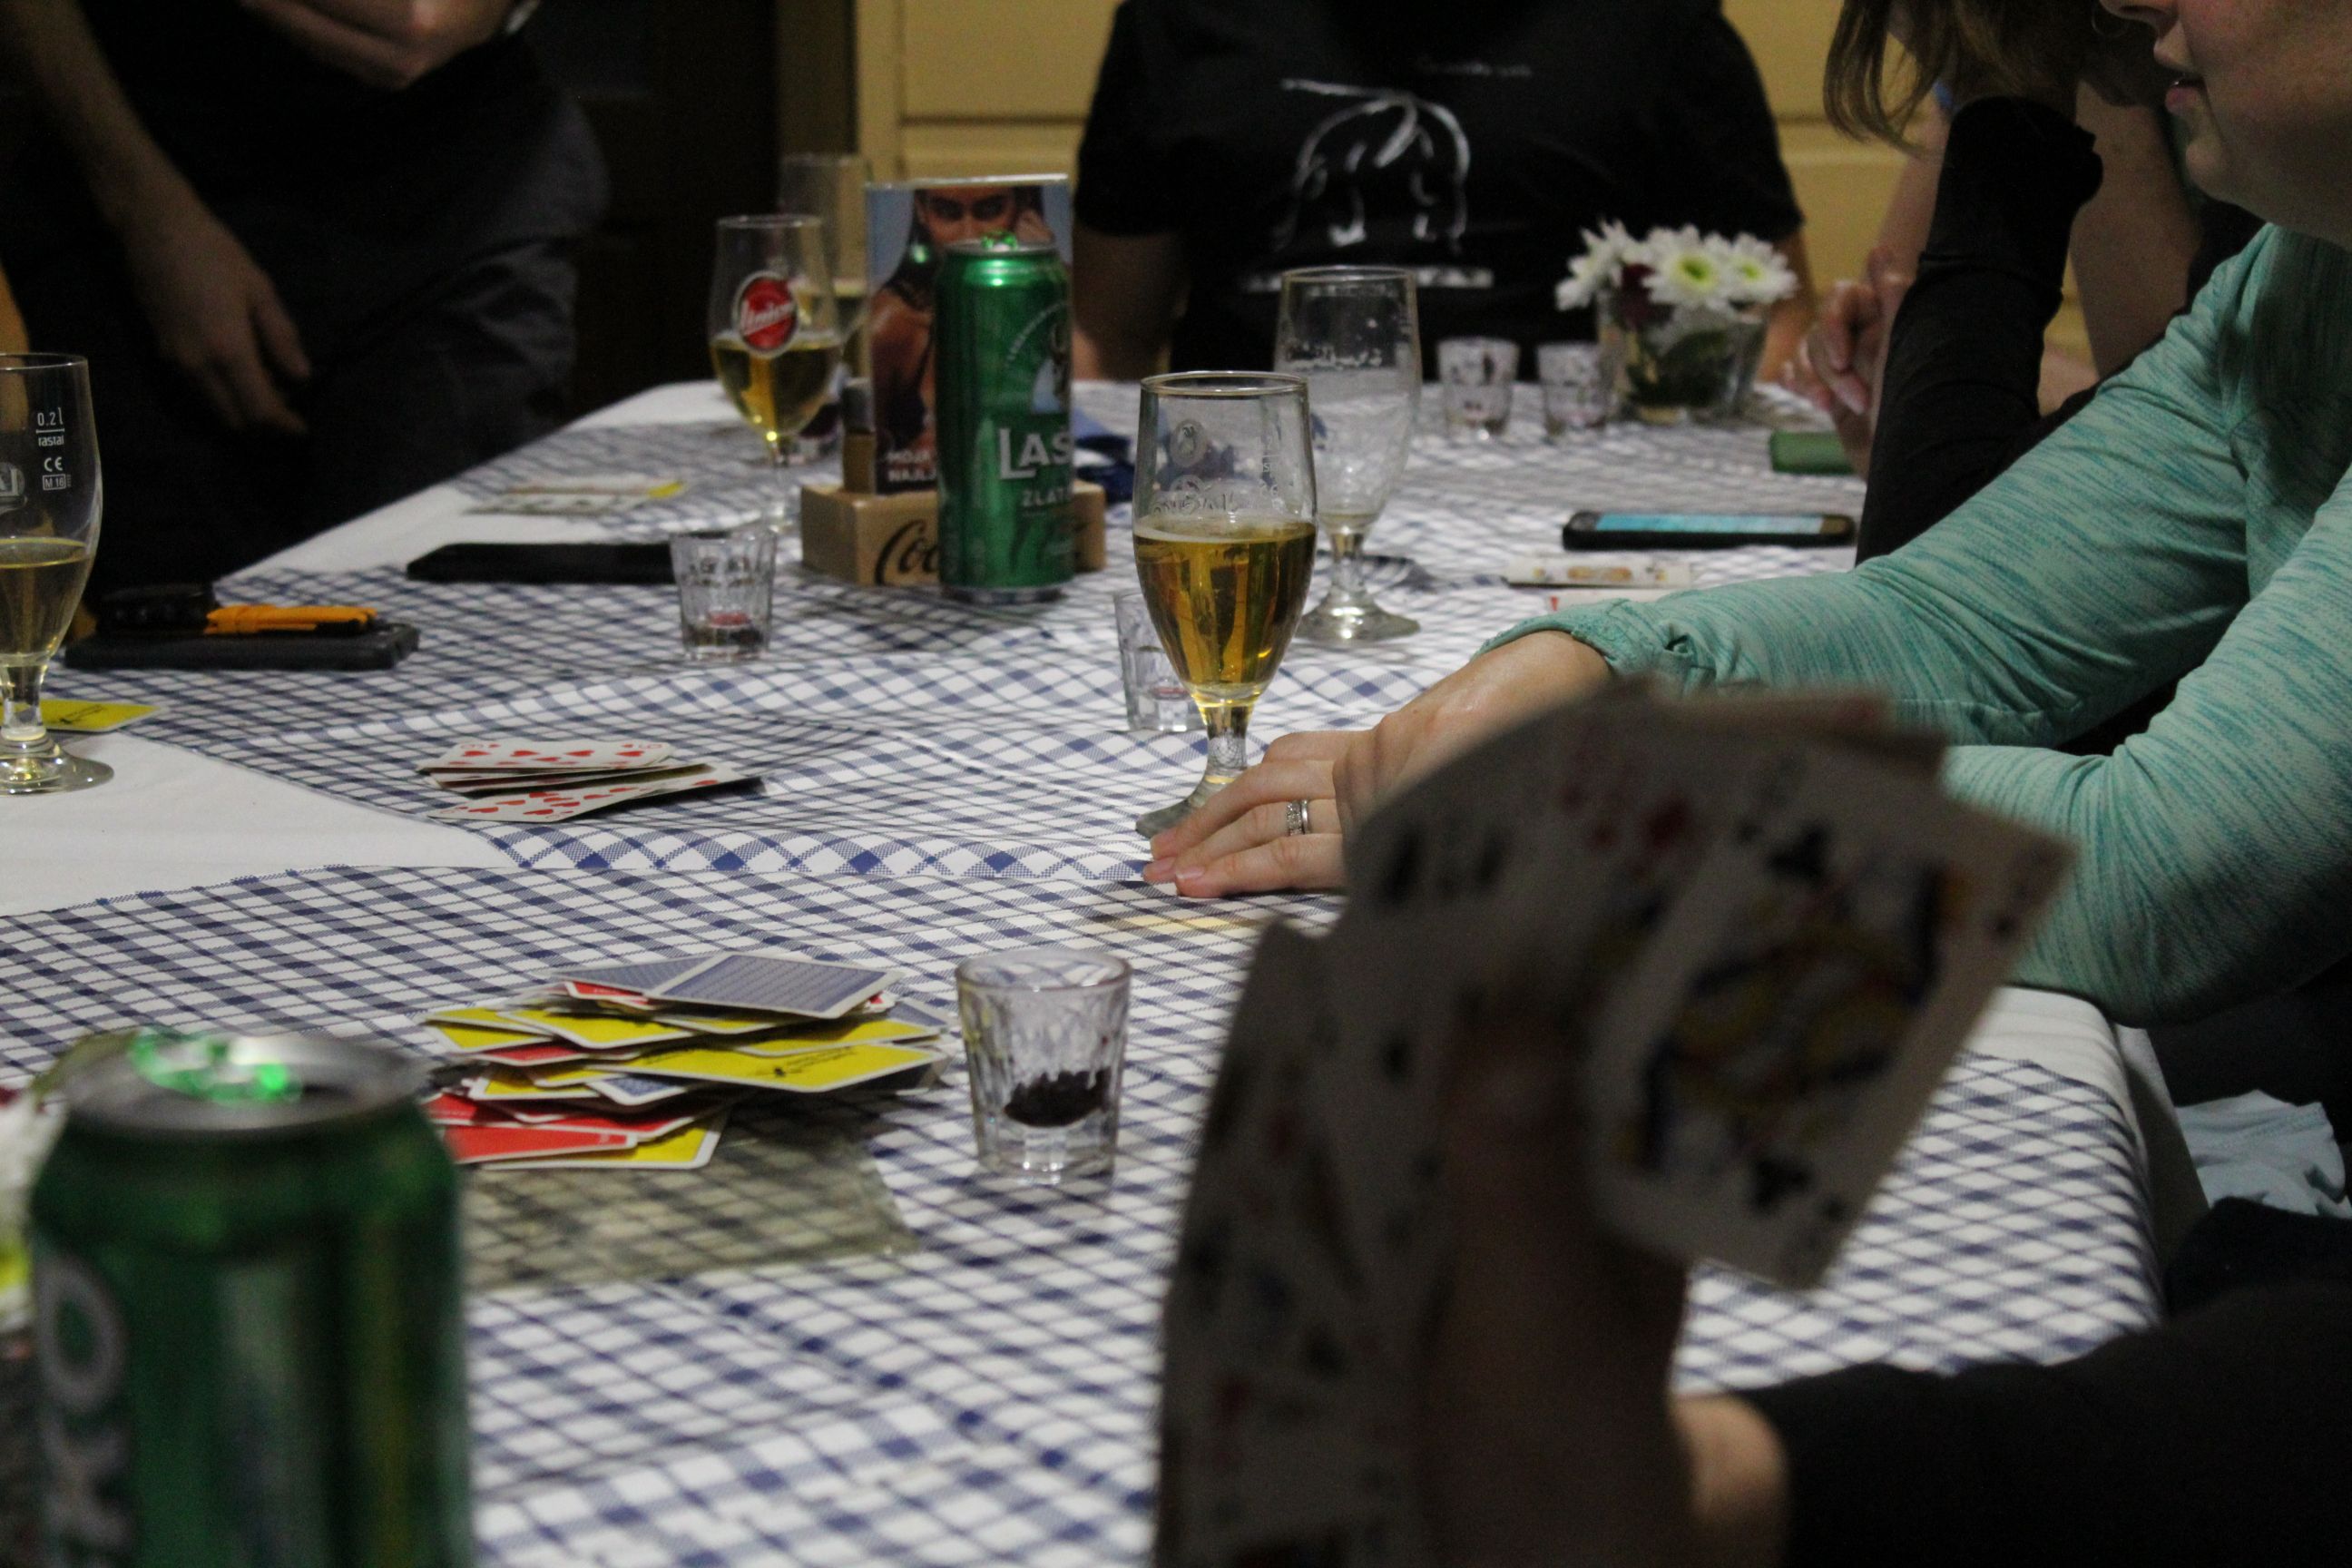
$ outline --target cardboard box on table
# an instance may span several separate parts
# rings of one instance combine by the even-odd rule
[[[932,489],[877,495],[856,493],[838,486],[803,486],[801,526],[803,564],[814,572],[851,582],[878,585],[929,584],[938,582],[937,491]],[[1076,565],[1080,572],[1102,571],[1106,563],[1106,496],[1101,487],[1082,479],[1074,483],[1072,501]]]

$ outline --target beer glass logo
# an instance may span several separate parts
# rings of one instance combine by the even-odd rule
[[[12,463],[0,459],[0,514],[23,507],[27,497],[24,472]]]
[[[799,323],[799,309],[787,279],[775,272],[760,272],[746,279],[738,292],[733,311],[737,333],[750,352],[765,356],[781,353],[795,336]]]

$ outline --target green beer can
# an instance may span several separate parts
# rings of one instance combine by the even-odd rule
[[[1055,598],[1073,574],[1072,440],[1069,409],[1071,321],[1067,276],[1053,246],[1000,239],[962,241],[949,247],[937,289],[935,432],[938,460],[940,580],[947,595],[970,602],[1002,605]]]
[[[37,1396],[47,1562],[56,1568],[464,1568],[472,1556],[457,1173],[415,1102],[419,1075],[394,1052],[343,1040],[142,1032],[85,1043],[66,1090],[68,1114],[30,1197]]]

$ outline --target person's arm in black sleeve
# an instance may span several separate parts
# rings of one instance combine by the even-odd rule
[[[1074,202],[1073,372],[1082,379],[1134,380],[1157,369],[1186,285],[1180,216],[1170,205],[1174,190],[1156,149],[1146,18],[1139,15],[1136,0],[1126,0],[1116,12],[1081,142]]]
[[[1916,278],[1894,323],[1884,374],[1869,490],[1860,527],[1859,558],[1887,554],[1941,520],[2007,467],[2021,437],[2037,426],[2044,335],[2062,301],[2068,246],[2075,216],[2099,187],[2102,169],[2090,135],[2048,107],[2019,98],[1992,98],[1966,104],[1954,115],[1948,136],[1934,218]]]
[[[2352,1286],[2300,1285],[2242,1293],[2166,1328],[2121,1340],[2063,1366],[1989,1365],[1946,1376],[1864,1367],[1744,1395],[1777,1433],[1785,1457],[1787,1539],[1783,1561],[1795,1568],[1902,1563],[1917,1568],[2042,1562],[2189,1568],[2338,1562],[2352,1549],[2352,1488],[2344,1484],[2344,1455],[2352,1449]]]

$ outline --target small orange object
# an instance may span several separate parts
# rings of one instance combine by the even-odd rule
[[[376,613],[366,607],[344,605],[289,606],[268,605],[238,605],[219,606],[208,614],[205,626],[206,636],[240,636],[270,633],[340,634],[355,635],[372,627]]]

